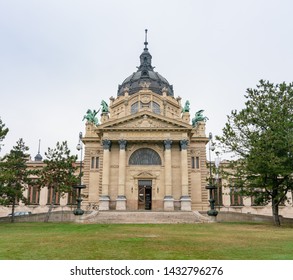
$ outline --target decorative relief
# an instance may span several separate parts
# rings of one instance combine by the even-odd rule
[[[155,137],[162,137],[163,135],[163,133],[157,133],[154,135],[150,135],[150,133],[148,132],[131,132],[127,134],[127,137],[132,138],[138,138],[142,140],[142,139],[145,140],[153,139]]]
[[[159,182],[158,178],[160,177],[161,173],[160,171],[155,171],[151,173],[147,171],[140,170],[136,170],[131,176],[132,180],[136,181],[136,179],[152,179],[153,181],[153,186]]]
[[[149,82],[143,81],[145,82],[141,82],[139,85],[145,89],[148,89],[151,83]]]
[[[156,140],[161,142],[161,148],[159,149],[163,149],[163,142],[166,138],[166,133],[163,131],[154,131],[151,133],[147,131],[127,131],[129,132],[125,132],[123,137],[128,141],[133,140],[137,140],[147,142],[150,140]],[[182,139],[182,134],[180,133],[173,133],[171,136],[173,141],[178,141]],[[121,139],[121,137],[120,133],[115,133],[111,134],[111,140],[113,141],[117,141]],[[133,147],[129,146],[128,146],[128,150],[129,150]]]
[[[117,128],[135,128],[139,127],[158,128],[174,128],[174,125],[159,121],[153,119],[146,116],[144,118],[134,122],[130,122],[117,126]]]
[[[142,103],[149,103],[151,99],[149,95],[145,95],[141,96],[141,99],[140,99]]]
[[[102,150],[96,150],[94,151],[90,151],[90,155],[93,156],[100,155],[101,151]]]

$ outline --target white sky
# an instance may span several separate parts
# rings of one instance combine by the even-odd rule
[[[10,131],[4,141],[0,156],[9,151],[21,137],[29,147],[32,158],[37,154],[39,138],[41,141],[41,153],[43,157],[48,147],[54,147],[57,141],[67,140],[73,154],[78,154],[75,149],[80,131],[84,132],[84,123],[82,119],[87,109],[99,109],[101,100],[109,102],[109,98],[117,95],[118,84],[135,71],[139,63],[139,56],[143,50],[144,30],[148,29],[149,50],[153,58],[153,67],[174,86],[175,97],[181,96],[183,105],[187,99],[191,104],[191,115],[203,108],[208,119],[206,133],[220,134],[226,120],[226,116],[234,109],[241,109],[244,105],[244,95],[247,88],[254,88],[261,78],[275,83],[292,82],[293,66],[293,1],[279,0],[170,0],[166,1],[158,0],[141,1],[137,0],[46,0],[0,0],[0,116]]]

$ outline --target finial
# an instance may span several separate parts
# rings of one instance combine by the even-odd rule
[[[40,154],[40,147],[41,139],[39,139],[38,154]]]
[[[147,35],[148,29],[145,29],[145,40],[144,44],[145,46],[144,50],[148,50],[147,46],[148,44],[147,39]]]

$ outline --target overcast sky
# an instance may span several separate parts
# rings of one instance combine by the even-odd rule
[[[117,95],[118,84],[135,71],[139,63],[139,56],[143,50],[144,30],[148,29],[149,48],[154,68],[174,86],[175,97],[180,96],[183,104],[188,99],[191,104],[191,115],[202,108],[208,119],[206,133],[220,134],[226,120],[226,115],[234,109],[241,109],[244,105],[244,95],[247,88],[254,88],[261,78],[276,83],[293,82],[293,1],[278,0],[170,0],[166,1],[158,0],[141,1],[137,0],[49,0],[45,1],[37,0],[0,0],[0,117],[10,131],[4,141],[0,157],[11,149],[21,137],[29,147],[32,158],[37,154],[39,138],[41,141],[41,152],[43,156],[48,147],[54,147],[57,141],[67,140],[72,153],[78,153],[75,149],[80,131],[84,132],[85,124],[82,119],[88,109],[99,109],[101,100],[109,101],[109,97]]]

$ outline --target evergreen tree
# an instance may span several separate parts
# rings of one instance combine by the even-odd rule
[[[78,167],[76,165],[77,155],[71,155],[66,140],[60,144],[58,141],[54,149],[48,148],[48,152],[44,154],[48,158],[44,160],[45,165],[40,173],[39,183],[42,187],[47,186],[49,191],[52,195],[51,204],[49,208],[48,213],[45,219],[45,222],[48,222],[51,212],[56,202],[56,198],[72,191],[72,187],[78,184],[79,180],[79,177],[75,175],[75,173]]]
[[[264,204],[271,202],[274,222],[278,226],[280,225],[279,212],[279,205],[284,202],[289,191],[293,191],[293,83],[274,84],[267,81],[261,80],[255,89],[247,89],[245,108],[240,111],[232,111],[223,130],[223,135],[217,137],[226,152],[231,152],[237,156],[238,160],[230,162],[229,168],[233,171],[226,174],[235,178],[234,184],[241,189],[243,195],[253,196],[256,202],[260,202]]]
[[[27,201],[23,194],[25,189],[32,181],[31,176],[33,172],[28,170],[27,165],[28,156],[27,152],[29,148],[24,143],[23,139],[19,139],[16,146],[14,146],[10,153],[3,157],[0,162],[0,204],[5,205],[12,205],[12,223],[14,220],[14,212],[16,204],[20,201],[25,202]]]

